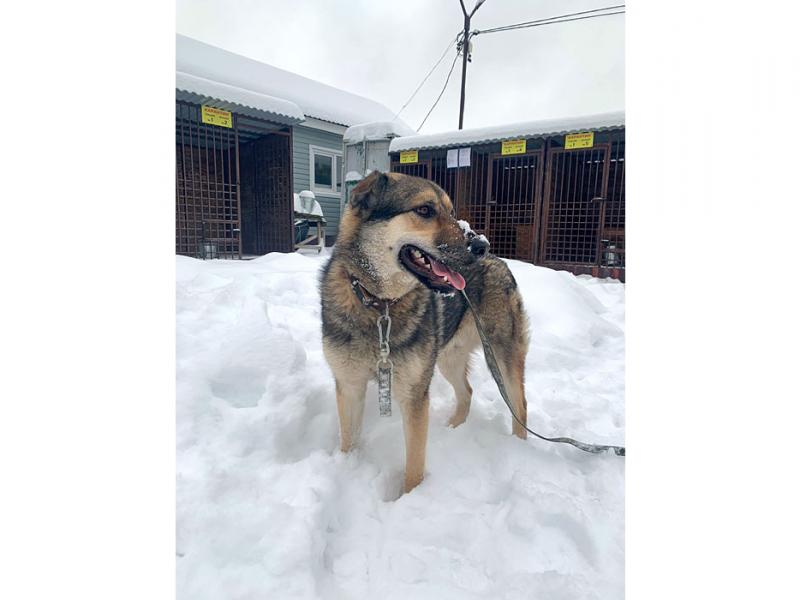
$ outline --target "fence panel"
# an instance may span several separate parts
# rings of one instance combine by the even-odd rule
[[[202,123],[199,106],[176,101],[176,253],[201,258],[241,258],[241,251],[238,234],[240,222],[237,127],[235,114],[232,128],[219,127]]]

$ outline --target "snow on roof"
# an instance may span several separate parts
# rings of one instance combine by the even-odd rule
[[[345,143],[356,143],[364,141],[380,140],[390,138],[415,135],[417,133],[413,129],[403,122],[399,120],[394,120],[390,121],[380,121],[360,124],[351,126],[345,131],[343,139]]]
[[[391,121],[394,115],[388,108],[377,102],[234,53],[176,34],[176,70],[199,77],[295,103],[306,116],[347,126],[354,124],[376,121]]]
[[[303,112],[297,105],[292,102],[238,87],[213,81],[186,73],[176,71],[176,89],[197,96],[197,100],[203,103],[208,102],[219,108],[225,109],[243,107],[254,109],[284,118],[290,122],[299,122],[305,119]]]
[[[495,142],[512,139],[550,136],[590,130],[594,131],[624,127],[625,123],[625,112],[614,112],[586,116],[515,123],[489,127],[468,129],[432,134],[415,135],[395,138],[390,143],[390,153],[405,150],[439,148]]]

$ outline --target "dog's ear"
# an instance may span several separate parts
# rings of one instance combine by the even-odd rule
[[[389,179],[386,174],[376,171],[374,171],[356,185],[351,192],[350,199],[350,204],[353,209],[357,211],[367,211],[372,209],[377,203],[383,195],[389,183]]]

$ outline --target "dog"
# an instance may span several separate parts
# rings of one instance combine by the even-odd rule
[[[379,352],[377,319],[387,308],[391,318],[390,357],[394,365],[392,397],[402,412],[406,459],[403,490],[407,493],[423,481],[429,413],[429,388],[435,365],[455,390],[457,407],[448,424],[454,428],[463,423],[469,413],[472,391],[468,381],[470,355],[481,345],[474,320],[460,291],[466,288],[496,355],[513,406],[522,423],[526,422],[527,408],[524,391],[524,371],[528,342],[528,322],[517,284],[506,263],[488,252],[489,243],[456,220],[450,197],[433,181],[401,174],[373,172],[354,187],[341,219],[337,242],[320,278],[322,326],[324,355],[334,375],[342,452],[348,452],[357,443],[362,425],[366,388],[369,380],[375,378]],[[513,421],[513,434],[525,440],[528,431]]]

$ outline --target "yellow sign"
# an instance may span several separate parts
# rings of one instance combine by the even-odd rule
[[[502,141],[502,155],[520,154],[524,154],[526,151],[526,139],[520,140]]]
[[[224,110],[208,106],[202,106],[202,122],[208,124],[229,128],[232,128],[232,113]]]
[[[593,143],[594,133],[593,132],[570,134],[565,137],[565,149],[591,148],[595,144]]]
[[[418,163],[418,150],[411,150],[409,151],[400,151],[400,164],[407,163]]]

